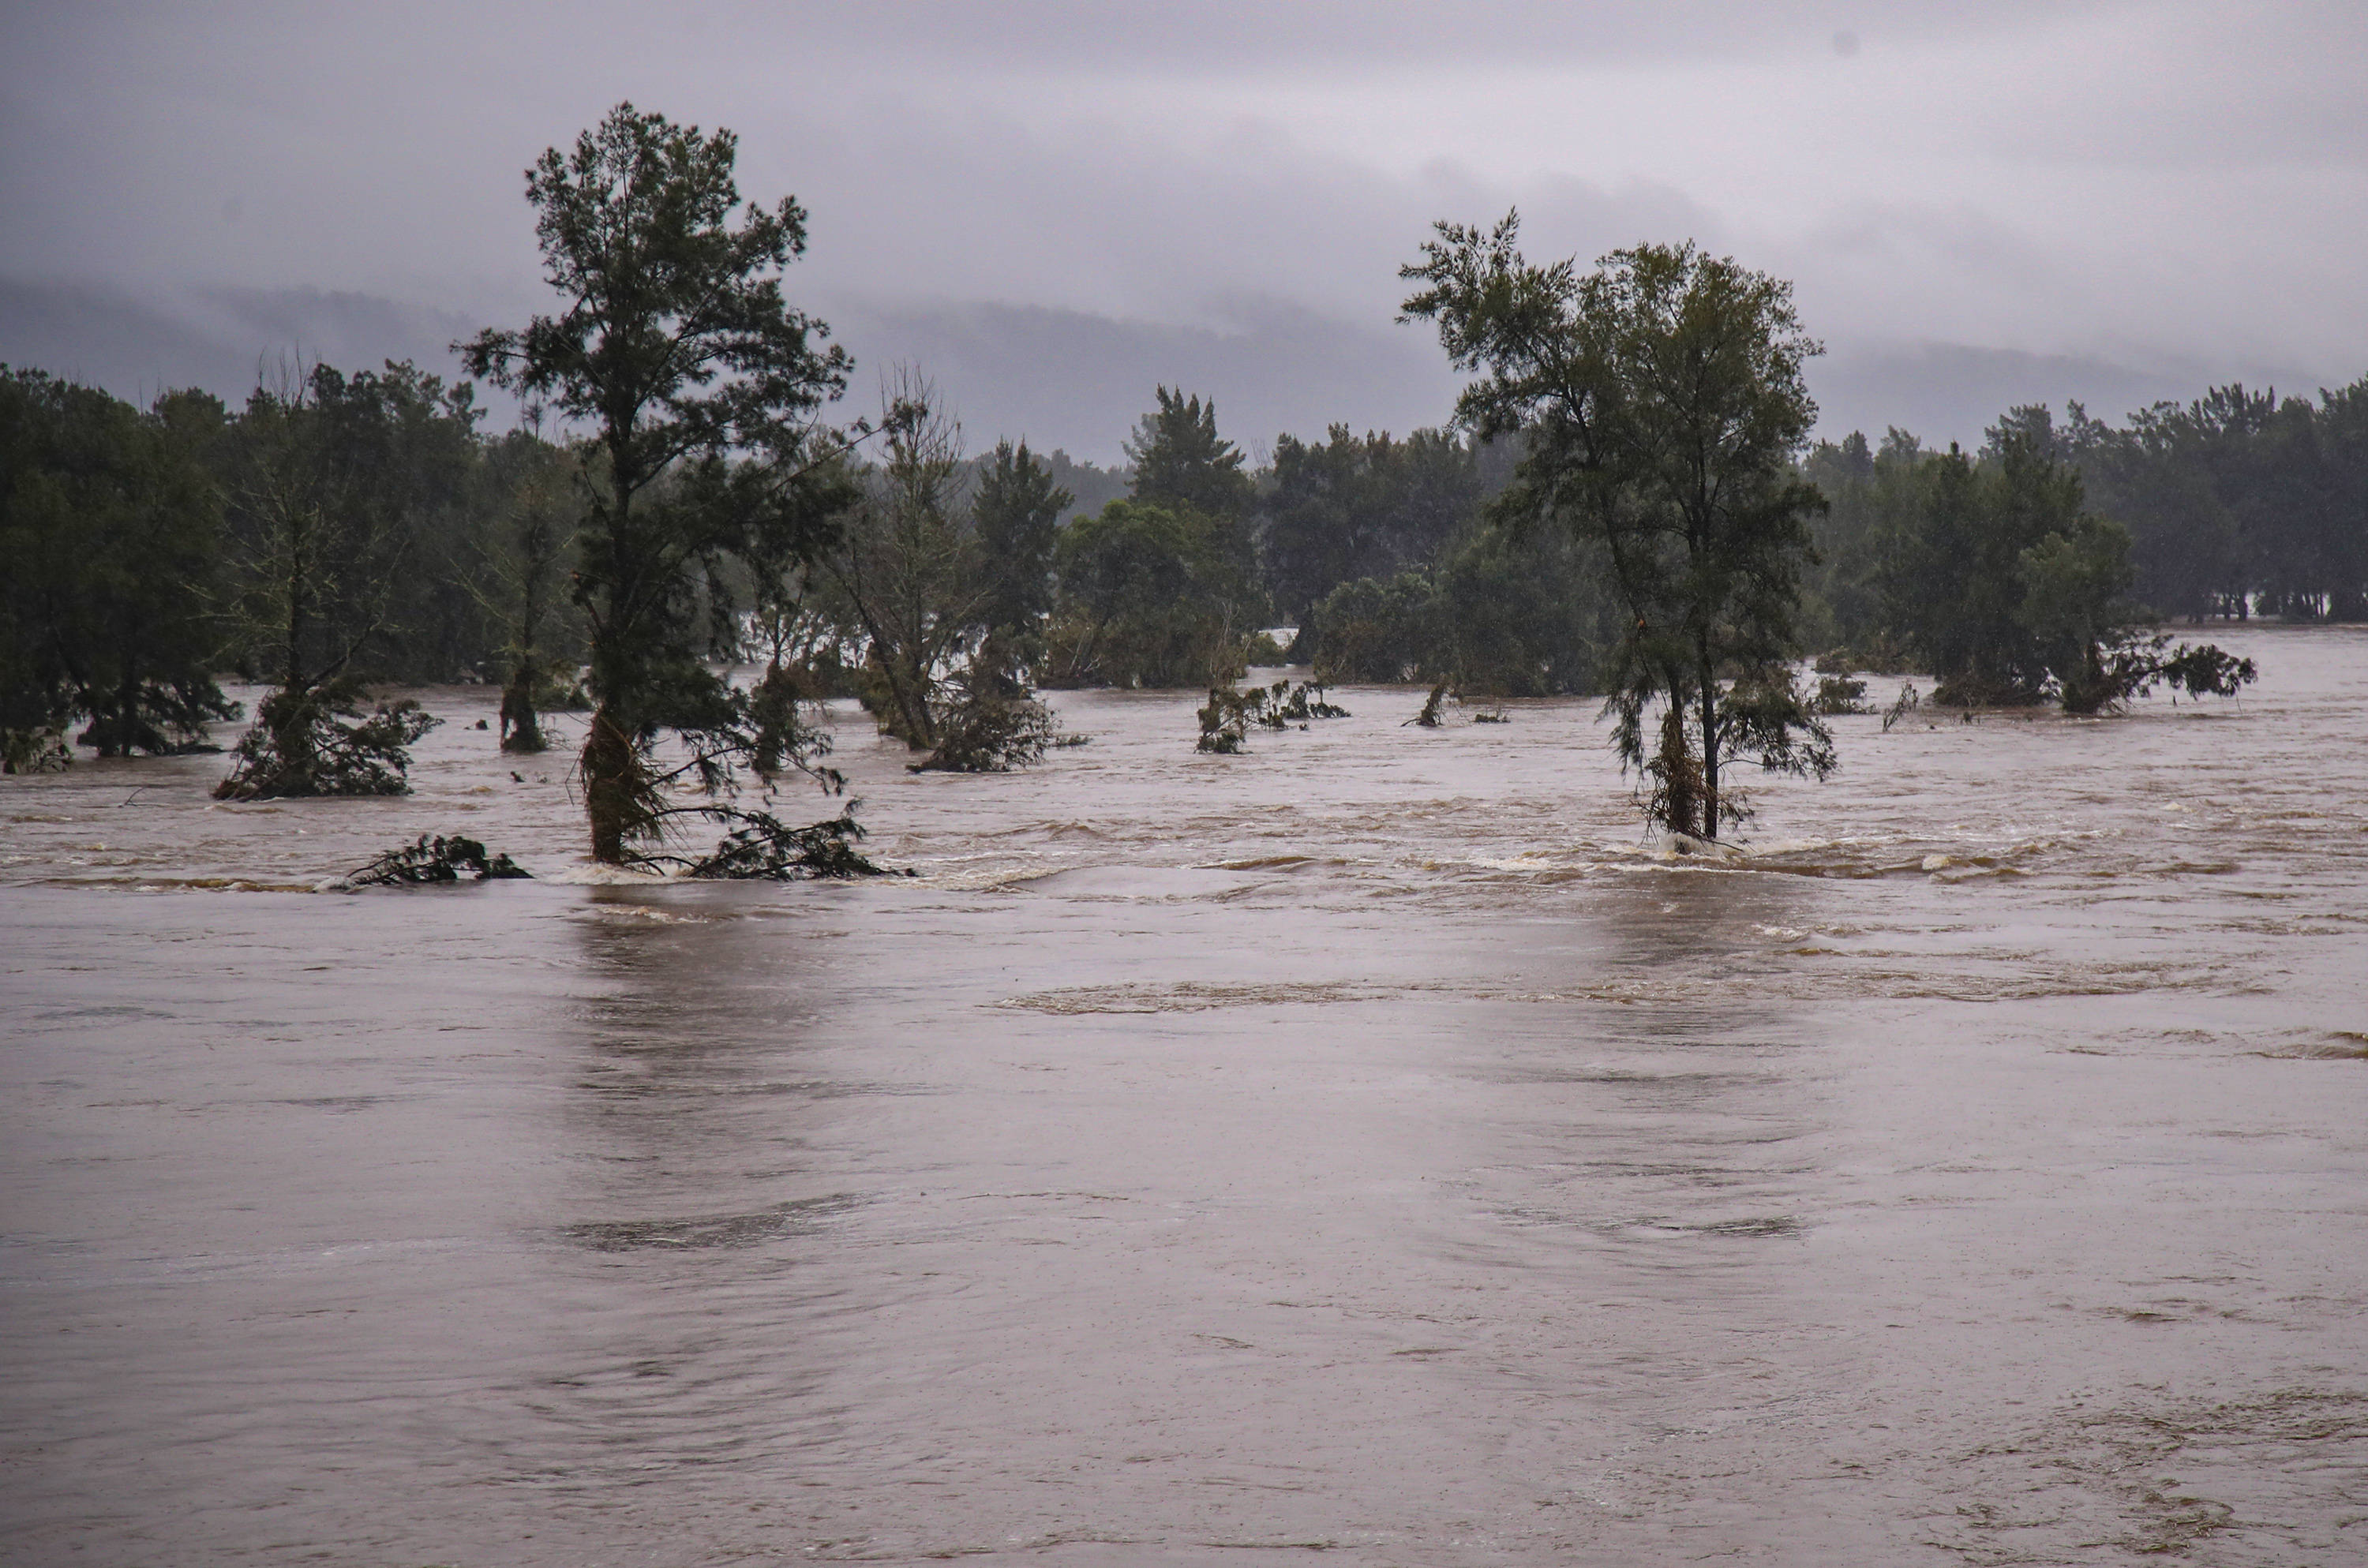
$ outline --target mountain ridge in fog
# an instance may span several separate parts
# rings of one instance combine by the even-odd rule
[[[898,363],[916,365],[936,381],[977,449],[1006,437],[1108,466],[1123,460],[1121,445],[1162,383],[1214,396],[1224,431],[1259,457],[1281,431],[1314,439],[1332,424],[1399,432],[1447,423],[1460,381],[1428,333],[1385,322],[1363,326],[1278,301],[1238,306],[1231,331],[992,301],[884,302],[850,299],[813,304],[859,361],[848,404],[867,405],[879,374]],[[487,324],[466,312],[357,290],[217,288],[168,296],[100,283],[0,278],[0,364],[45,369],[142,402],[170,387],[198,386],[235,403],[281,360],[319,360],[348,369],[404,358],[450,380],[460,369],[448,346]],[[1827,332],[1830,352],[1809,367],[1825,438],[1898,426],[1934,446],[1978,444],[1984,428],[2012,404],[2078,400],[2110,422],[2158,400],[2185,401],[2230,380],[2305,393],[2349,378],[2275,366],[2135,365],[2093,355],[2054,354],[1940,342],[1856,341]],[[496,425],[516,415],[507,397],[480,389]]]

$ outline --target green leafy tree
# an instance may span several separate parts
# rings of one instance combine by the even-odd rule
[[[105,756],[172,752],[200,744],[210,722],[237,715],[211,674],[215,638],[212,612],[221,544],[221,497],[205,460],[224,423],[222,405],[201,392],[167,393],[144,414],[102,392],[30,371],[0,371],[0,718],[9,770],[64,759],[63,733],[77,718],[89,720],[81,739]]]
[[[980,470],[973,508],[988,597],[981,611],[984,621],[1017,656],[1032,666],[1042,656],[1044,619],[1053,607],[1053,570],[1063,513],[1072,506],[1073,494],[1055,482],[1050,468],[1031,454],[1026,443],[1000,442]]]
[[[734,178],[737,140],[728,130],[706,135],[621,103],[568,150],[549,149],[525,176],[549,280],[564,307],[516,331],[486,331],[461,347],[468,369],[591,426],[575,594],[587,622],[594,711],[579,762],[594,858],[614,864],[661,834],[671,812],[667,786],[692,778],[711,795],[729,785],[733,765],[770,743],[757,731],[746,695],[731,690],[706,661],[739,641],[721,566],[731,558],[778,561],[821,545],[847,496],[824,461],[814,413],[842,391],[850,362],[823,324],[785,303],[780,275],[805,248],[805,214],[793,199],[745,209]],[[661,769],[652,747],[670,729],[689,744],[689,763]]]
[[[838,543],[820,557],[840,615],[865,652],[866,699],[884,732],[919,751],[938,745],[939,680],[974,641],[991,590],[960,494],[963,454],[959,426],[939,408],[934,389],[914,373],[903,371],[885,398],[886,447],[880,465],[861,477],[859,500],[848,513]]]
[[[472,457],[475,412],[465,388],[450,391],[404,364],[348,377],[325,365],[284,369],[275,386],[256,388],[224,443],[231,504],[232,648],[238,668],[273,683],[216,794],[223,798],[401,793],[406,789],[407,747],[436,722],[409,700],[370,705],[366,681],[370,658],[388,648],[406,583],[427,574],[418,549],[422,511],[450,503],[436,487],[451,474],[436,473],[423,449],[439,446],[454,466]]]
[[[1232,533],[1223,521],[1191,510],[1145,502],[1113,501],[1099,514],[1076,519],[1064,529],[1056,551],[1060,609],[1053,631],[1052,673],[1058,684],[1160,687],[1201,686],[1231,680],[1242,670],[1240,649],[1255,595],[1232,548]]]
[[[521,428],[489,445],[484,464],[482,520],[469,542],[471,559],[459,573],[499,632],[503,674],[499,744],[504,752],[531,756],[548,747],[540,718],[542,709],[583,706],[575,677],[580,632],[568,612],[564,574],[573,560],[578,517],[575,480],[578,460],[565,449]]]
[[[1263,568],[1279,613],[1306,626],[1315,605],[1338,585],[1357,578],[1383,579],[1402,572],[1429,568],[1474,514],[1484,494],[1477,452],[1449,431],[1418,430],[1401,442],[1383,432],[1354,437],[1346,426],[1333,425],[1322,444],[1305,443],[1287,434],[1276,437],[1270,484],[1258,502],[1264,525]]]
[[[1123,449],[1134,470],[1131,495],[1133,500],[1190,509],[1214,519],[1237,518],[1252,500],[1253,484],[1243,469],[1245,454],[1217,433],[1214,402],[1162,386],[1156,388],[1157,408],[1144,415]]]
[[[1517,214],[1486,232],[1445,222],[1403,277],[1422,286],[1405,302],[1403,318],[1434,321],[1456,367],[1486,373],[1459,398],[1458,420],[1483,440],[1521,432],[1527,444],[1511,485],[1493,506],[1500,520],[1548,519],[1600,543],[1632,623],[1610,660],[1616,741],[1625,763],[1649,781],[1648,815],[1674,830],[1713,836],[1741,807],[1722,777],[1725,763],[1752,756],[1766,769],[1823,777],[1834,765],[1829,737],[1795,688],[1789,665],[1810,518],[1823,501],[1793,468],[1816,415],[1800,368],[1818,348],[1800,329],[1787,284],[1687,245],[1645,245],[1614,253],[1583,277],[1573,260],[1533,267],[1519,252]],[[1647,713],[1659,706],[1659,746],[1649,748]]]
[[[1978,462],[1953,448],[1909,471],[1915,496],[1887,564],[1884,639],[1902,645],[1938,677],[1937,700],[1965,705],[2035,703],[2054,697],[2068,712],[2093,713],[2113,709],[2163,683],[2195,695],[2231,695],[2254,677],[2253,665],[2209,644],[2171,646],[2169,636],[2145,631],[2148,614],[2129,597],[2135,575],[2130,530],[2085,508],[2081,475],[2061,454],[2042,410],[2021,409],[1993,428]]]

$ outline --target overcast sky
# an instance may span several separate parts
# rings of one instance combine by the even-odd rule
[[[1831,350],[1812,376],[1830,432],[1892,424],[1968,441],[2006,403],[2080,397],[2106,415],[2234,378],[2305,392],[2368,374],[2368,4],[780,4],[736,6],[41,6],[0,7],[0,358],[101,381],[130,396],[191,381],[235,394],[260,357],[296,351],[356,364],[399,353],[440,365],[450,336],[543,306],[521,170],[620,100],[741,134],[743,191],[806,205],[813,247],[790,285],[872,372],[917,359],[958,406],[974,445],[1006,433],[1107,461],[1160,381],[1216,395],[1224,429],[1254,449],[1337,421],[1400,430],[1445,419],[1456,384],[1423,330],[1392,324],[1405,263],[1439,217],[1486,222],[1518,203],[1533,258],[1686,237],[1795,281],[1804,323]]]

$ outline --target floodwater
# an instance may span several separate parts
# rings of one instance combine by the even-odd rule
[[[1837,778],[1770,784],[1740,858],[1677,858],[1640,835],[1589,702],[1512,704],[1507,724],[1407,728],[1419,691],[1336,693],[1355,716],[1201,757],[1185,694],[1063,694],[1059,711],[1092,742],[1009,778],[911,777],[851,712],[837,724],[875,855],[918,876],[850,886],[604,884],[585,877],[562,757],[513,765],[473,726],[494,694],[439,690],[410,800],[227,806],[205,798],[222,757],[97,765],[0,785],[0,1559],[11,1563],[690,1564],[768,1562],[1342,1563],[2255,1564],[2368,1561],[2368,634],[2265,628],[2220,637],[2264,670],[2240,702],[2148,703],[2127,718],[1842,719]],[[537,881],[343,895],[310,888],[425,830],[469,833],[546,875]]]

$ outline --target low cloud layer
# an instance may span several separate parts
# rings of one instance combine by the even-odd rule
[[[868,365],[918,359],[960,403],[974,437],[1009,432],[1105,460],[1156,381],[1210,391],[1246,442],[1328,424],[1401,428],[1442,418],[1454,383],[1420,331],[1392,325],[1403,264],[1438,217],[1485,222],[1519,204],[1532,254],[1591,256],[1620,244],[1689,236],[1795,281],[1804,321],[1831,348],[1813,378],[1832,430],[1895,424],[1967,440],[2007,402],[2078,397],[2109,413],[2237,377],[2306,389],[2368,371],[2368,320],[2357,265],[2368,229],[2368,21],[2355,6],[2298,5],[2257,17],[2203,6],[975,6],[913,3],[871,7],[533,8],[16,10],[0,29],[0,358],[87,374],[124,392],[188,380],[232,391],[259,358],[300,351],[358,363],[393,354],[432,364],[449,336],[542,303],[519,169],[620,98],[742,134],[743,187],[754,197],[794,191],[812,211],[813,250],[791,283]]]

